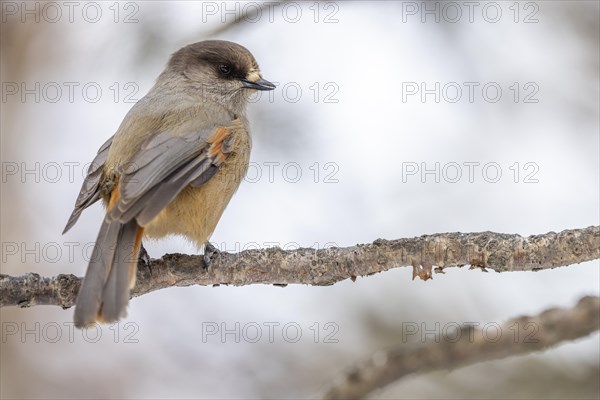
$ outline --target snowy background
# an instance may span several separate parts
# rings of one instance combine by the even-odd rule
[[[257,247],[340,246],[433,233],[489,231],[527,235],[599,225],[599,7],[597,2],[476,2],[476,6],[441,2],[360,2],[223,3],[219,2],[29,3],[2,1],[2,107],[1,118],[2,194],[2,273],[16,275],[34,271],[46,277],[66,272],[83,275],[102,215],[101,205],[90,208],[68,234],[61,236],[87,168],[100,145],[113,134],[134,101],[147,92],[173,52],[187,44],[211,37],[239,42],[254,54],[266,79],[280,83],[270,98],[265,94],[249,106],[254,143],[250,174],[231,202],[210,241],[223,250],[234,251]],[[4,398],[310,398],[324,392],[348,367],[376,351],[401,342],[402,324],[408,322],[438,331],[450,323],[500,323],[516,315],[538,313],[549,307],[572,307],[581,296],[600,293],[598,261],[543,272],[495,274],[454,268],[428,282],[412,281],[409,267],[322,288],[301,286],[197,287],[164,289],[131,301],[127,318],[118,325],[91,332],[72,331],[72,311],[51,307],[1,309],[0,396]],[[598,397],[599,347],[597,335],[545,352],[404,379],[374,395],[381,398]],[[198,249],[180,237],[144,243],[152,258],[170,252],[193,253]],[[250,18],[231,24],[247,10]]]

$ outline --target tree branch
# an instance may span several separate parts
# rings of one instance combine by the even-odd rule
[[[206,37],[215,37],[221,35],[226,32],[240,27],[245,23],[255,23],[264,18],[271,18],[269,14],[277,7],[281,5],[280,1],[275,3],[256,3],[252,5],[255,7],[249,7],[244,9],[243,12],[238,15],[231,21],[222,23],[219,27],[213,29],[203,33]],[[267,12],[263,15],[265,8]]]
[[[517,271],[534,271],[579,263],[600,258],[600,227],[586,228],[526,237],[488,232],[478,233],[449,233],[429,235],[407,239],[389,240],[379,239],[372,243],[342,248],[284,250],[277,248],[244,251],[239,253],[211,252],[208,268],[204,261],[207,256],[174,254],[168,254],[159,259],[139,258],[136,287],[132,291],[132,298],[170,286],[211,285],[288,284],[329,285],[350,278],[369,275],[398,267],[415,266],[415,274],[424,279],[431,277],[431,266],[435,264],[437,273],[448,267],[469,265],[473,268],[490,269],[498,272]],[[10,306],[57,305],[67,309],[73,305],[82,279],[72,275],[61,275],[51,278],[45,278],[33,273],[17,277],[0,274],[0,306]]]
[[[326,393],[324,399],[356,399],[364,397],[373,391],[412,373],[422,373],[442,369],[452,369],[484,361],[504,358],[510,356],[546,349],[559,343],[584,337],[598,330],[600,322],[600,297],[584,297],[572,309],[549,309],[534,317],[525,316],[508,321],[490,333],[472,327],[461,330],[445,339],[408,351],[402,346],[388,351],[376,353],[372,358],[353,369],[341,382]]]

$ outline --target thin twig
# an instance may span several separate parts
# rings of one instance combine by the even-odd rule
[[[234,18],[227,22],[222,22],[220,26],[203,33],[206,37],[216,37],[221,35],[228,31],[236,29],[242,26],[244,23],[249,24],[256,23],[263,19],[272,20],[272,14],[276,8],[280,6],[282,2],[265,2],[263,3],[255,3],[248,7],[244,7],[241,13]],[[224,8],[219,15],[223,16],[226,10]],[[225,7],[225,3],[221,3],[222,7]]]

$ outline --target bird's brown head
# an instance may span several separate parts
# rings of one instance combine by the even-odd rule
[[[258,64],[252,54],[244,47],[233,42],[218,40],[207,40],[186,46],[174,53],[171,58],[165,72],[174,73],[184,78],[187,85],[196,89],[205,100],[214,101],[235,111],[244,110],[250,96],[257,90],[273,90],[276,86],[262,77]]]

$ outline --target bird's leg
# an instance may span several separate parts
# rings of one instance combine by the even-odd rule
[[[148,254],[142,243],[140,243],[140,248],[138,256],[138,268],[141,267],[146,267],[148,270],[150,274],[152,274],[151,259]]]
[[[204,247],[204,252],[203,256],[204,262],[205,263],[204,267],[207,268],[209,267],[215,255],[219,253],[219,250],[213,245],[209,242],[207,241]]]

